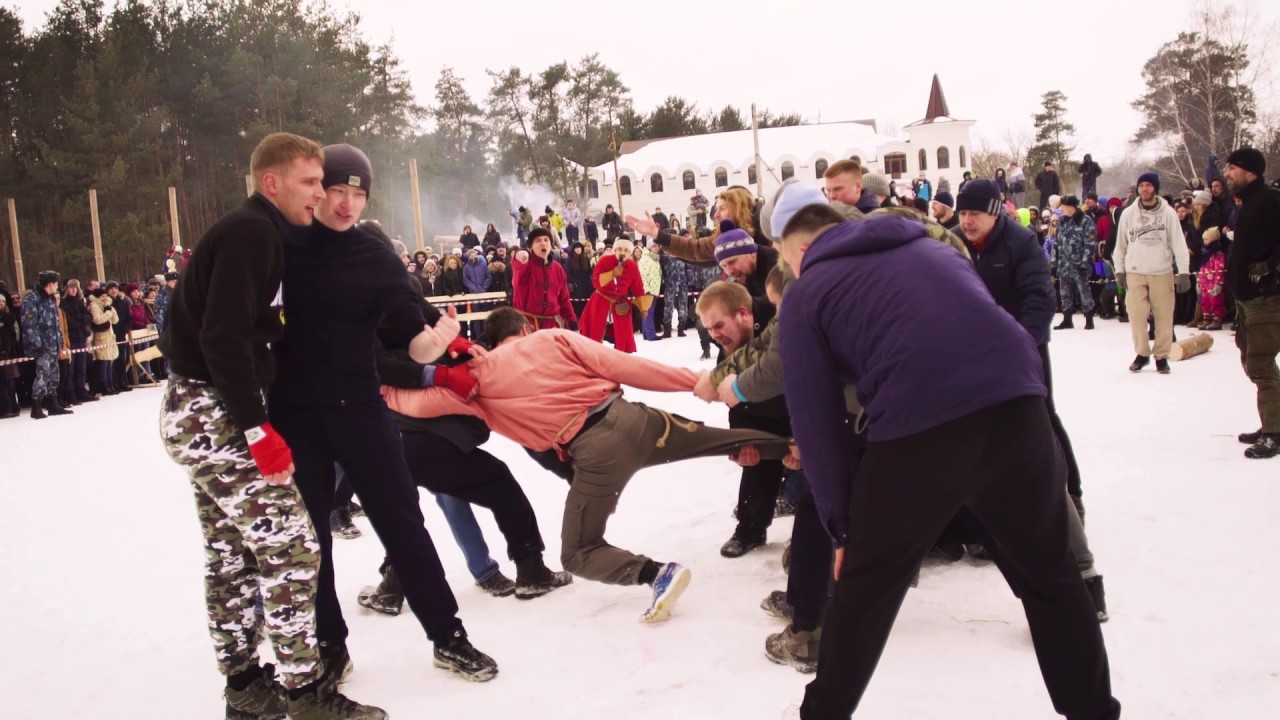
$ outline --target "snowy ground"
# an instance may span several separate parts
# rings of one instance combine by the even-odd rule
[[[1241,374],[1229,332],[1215,333],[1217,344],[1208,354],[1174,366],[1170,377],[1126,372],[1132,357],[1127,326],[1105,321],[1096,332],[1056,332],[1052,347],[1060,410],[1083,468],[1090,537],[1107,584],[1111,621],[1105,625],[1115,688],[1129,718],[1272,718],[1280,701],[1280,576],[1274,514],[1280,503],[1280,461],[1245,461],[1234,434],[1257,427],[1252,388]],[[357,668],[347,688],[352,697],[382,705],[399,720],[435,717],[774,719],[800,698],[808,677],[766,661],[763,637],[782,628],[757,608],[766,592],[785,587],[779,557],[791,520],[775,522],[768,548],[733,561],[719,557],[718,548],[731,532],[737,473],[727,460],[710,459],[645,471],[630,485],[610,526],[611,542],[692,567],[695,579],[669,624],[649,627],[638,622],[648,592],[581,582],[533,602],[490,598],[474,586],[436,505],[424,494],[422,504],[475,644],[498,659],[502,672],[494,682],[472,685],[431,667],[430,647],[414,618],[367,615],[354,602],[360,586],[373,582],[382,552],[364,519],[365,538],[336,542],[337,581],[351,627],[350,648]],[[7,502],[0,518],[0,625],[5,646],[0,658],[6,718],[221,718],[220,684],[204,627],[200,541],[187,482],[156,440],[157,388],[78,408],[74,417],[0,423],[0,484]],[[948,717],[1055,718],[1040,678],[1022,612],[995,569],[965,563],[925,569],[920,588],[910,593],[858,717],[899,720]],[[558,565],[558,527],[565,487],[505,440],[494,439],[489,448],[512,464],[538,511],[553,567]],[[688,367],[698,365],[697,336],[639,345],[645,356]],[[724,423],[725,411],[687,396],[652,397],[632,390],[627,394],[712,423]],[[499,534],[487,514],[481,519],[496,555],[511,575]]]

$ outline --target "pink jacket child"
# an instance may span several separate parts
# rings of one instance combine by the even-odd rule
[[[691,392],[699,376],[687,369],[675,368],[611,349],[571,331],[556,329],[536,331],[511,308],[501,308],[488,317],[486,335],[498,327],[497,347],[469,364],[479,384],[476,394],[467,402],[445,388],[403,389],[384,387],[382,393],[392,411],[416,418],[460,414],[478,416],[495,431],[534,451],[557,450],[571,465],[574,477],[567,496],[562,531],[562,562],[566,571],[583,578],[619,585],[647,584],[653,586],[653,602],[642,618],[649,623],[666,620],[692,575],[677,563],[659,563],[608,544],[604,538],[607,522],[630,478],[642,468],[695,457],[725,455],[779,459],[788,454],[789,440],[756,430],[712,428],[644,405],[630,403],[622,397],[622,384],[653,391]]]

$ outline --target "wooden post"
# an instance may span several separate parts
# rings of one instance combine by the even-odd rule
[[[757,185],[757,193],[758,197],[763,197],[763,174],[760,161],[761,157],[759,144],[756,105],[753,103],[751,107],[753,140],[754,144],[754,161],[756,173]]]
[[[251,174],[246,174],[245,177],[246,186],[246,190],[247,196],[252,196],[254,192],[253,182],[253,178]]]
[[[14,256],[17,287],[16,292],[20,295],[25,292],[26,288],[24,272],[16,213],[15,202],[13,198],[8,198],[7,205],[12,245]]]
[[[413,201],[413,209],[415,240],[415,251],[424,250],[424,235],[417,165],[416,158],[410,160],[409,168],[410,172],[411,190]]]
[[[181,247],[181,241],[179,225],[176,188],[172,186],[168,187],[169,211],[171,223],[171,245],[177,247]]]
[[[611,128],[611,142],[610,147],[612,154],[612,160],[615,179],[615,187],[618,204],[617,212],[620,217],[625,218],[617,162],[617,156],[616,131]]]
[[[96,189],[89,189],[89,200],[93,245],[95,260],[96,275],[99,282],[105,283],[106,281],[98,208]]]

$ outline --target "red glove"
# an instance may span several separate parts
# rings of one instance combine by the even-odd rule
[[[261,474],[265,476],[270,476],[286,472],[292,463],[292,454],[284,439],[276,432],[270,423],[264,423],[259,426],[246,431],[245,436],[249,444],[249,450]]]
[[[456,358],[463,354],[467,354],[475,343],[465,338],[459,336],[452,341],[447,347],[446,351],[451,358]]]
[[[478,382],[467,366],[455,366],[451,367],[439,365],[435,369],[434,382],[435,386],[445,388],[455,393],[465,401],[470,399],[475,392]]]

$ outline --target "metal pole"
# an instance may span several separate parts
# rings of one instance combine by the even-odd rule
[[[176,188],[172,186],[168,187],[169,211],[171,223],[171,245],[175,247],[181,247],[181,240],[180,236]]]
[[[16,278],[18,286],[17,292],[21,295],[27,288],[25,282],[23,263],[21,253],[19,234],[16,213],[15,202],[13,198],[7,199],[7,206],[13,251],[14,255]]]
[[[106,282],[102,244],[96,189],[89,189],[89,199],[93,245],[94,250],[96,274],[99,282]]]
[[[756,104],[751,105],[752,128],[754,147],[754,162],[756,171],[757,187],[757,193],[758,197],[763,197],[763,174],[760,161],[761,159],[759,143]]]
[[[418,172],[416,158],[410,161],[410,173],[411,189],[413,200],[413,210],[415,241],[415,250],[425,250],[423,223],[419,186]]]

